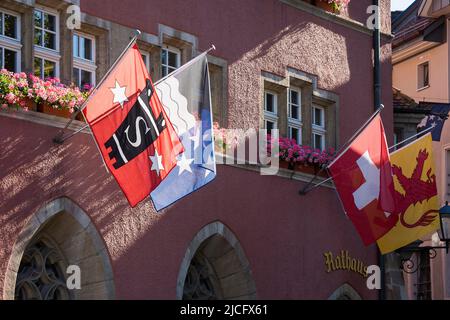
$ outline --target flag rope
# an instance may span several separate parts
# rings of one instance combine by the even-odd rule
[[[87,104],[88,100],[110,73],[120,59],[136,40],[141,33],[139,30],[136,30],[137,34],[132,40],[113,65],[94,89],[86,100],[83,104],[77,111],[72,114],[72,118],[70,120],[67,124],[53,140],[56,143],[60,144],[86,129],[89,127],[89,123],[64,137],[64,131],[68,128],[75,118],[78,113],[84,109]],[[154,83],[155,86],[162,82],[170,76],[174,76],[194,63],[199,59],[210,52],[212,50],[216,50],[214,43],[210,48],[194,58],[179,68]],[[106,113],[93,121],[98,121],[109,115],[111,113],[115,111],[119,106],[117,106]]]

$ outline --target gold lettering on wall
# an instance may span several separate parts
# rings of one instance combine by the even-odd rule
[[[354,258],[350,257],[348,250],[341,250],[339,255],[334,255],[331,251],[324,253],[324,259],[327,273],[333,272],[338,270],[342,270],[351,271],[359,274],[364,277],[367,277],[367,268],[361,260]]]

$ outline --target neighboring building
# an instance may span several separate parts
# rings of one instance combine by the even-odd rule
[[[254,166],[219,165],[217,178],[205,187],[157,214],[149,199],[132,210],[110,174],[106,172],[92,138],[84,132],[57,146],[51,140],[68,120],[37,112],[2,112],[0,116],[0,240],[0,295],[5,299],[21,298],[172,299],[305,299],[378,299],[378,292],[367,289],[365,277],[343,266],[340,260],[359,261],[360,266],[378,264],[377,245],[365,247],[341,207],[336,191],[328,184],[304,196],[297,192],[312,175],[281,170],[277,176],[261,176]],[[10,70],[30,72],[43,77],[53,76],[81,85],[98,82],[132,37],[135,27],[143,31],[137,43],[155,82],[213,44],[218,48],[208,56],[210,64],[214,118],[222,127],[247,129],[278,128],[282,134],[318,148],[339,147],[373,114],[372,31],[364,26],[371,0],[352,1],[348,10],[337,15],[300,0],[197,1],[191,0],[65,1],[3,0],[0,4],[0,14],[5,25],[0,36],[1,64]],[[389,143],[393,140],[393,130],[389,1],[382,0],[383,51],[382,68],[383,116]],[[82,269],[82,290],[64,290],[65,268],[73,263]],[[66,27],[67,7],[73,3],[81,5],[82,17],[81,30],[71,30]],[[84,123],[76,121],[72,128],[78,128]]]
[[[416,128],[423,117],[431,112],[434,105],[450,104],[450,74],[449,27],[450,5],[449,1],[434,0],[416,0],[410,7],[392,21],[392,31],[394,35],[392,60],[393,66],[394,106],[394,130],[398,141],[408,138],[416,133]],[[446,254],[444,250],[438,250],[436,258],[431,260],[427,252],[416,253],[413,259],[418,264],[418,272],[408,276],[406,286],[409,299],[450,299],[450,256]],[[436,163],[437,178],[439,197],[442,205],[450,199],[450,125],[447,121],[443,129],[440,142],[434,142],[434,156]],[[433,238],[425,239],[425,244],[436,245],[437,233]]]
[[[394,125],[394,140],[395,144],[400,143],[408,138],[412,137],[418,133],[417,127],[427,114],[428,115],[431,111],[431,107],[422,103],[416,103],[415,100],[404,94],[398,88],[393,88]],[[400,148],[411,141],[406,141],[405,144],[398,145],[396,149]]]

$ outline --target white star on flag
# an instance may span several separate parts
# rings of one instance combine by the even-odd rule
[[[179,166],[179,171],[178,175],[180,175],[185,171],[190,171],[188,172],[192,173],[191,165],[194,160],[195,159],[187,159],[184,153],[183,154],[179,156],[177,164],[178,168]]]
[[[121,87],[117,80],[115,82],[115,88],[110,88],[110,89],[114,95],[113,103],[120,103],[122,110],[124,102],[128,101],[126,94],[126,86]]]
[[[209,156],[208,154],[206,162],[206,166],[209,166],[213,164],[212,158],[210,154]],[[209,175],[214,172],[213,171],[208,169],[206,170],[205,171],[204,176],[205,178],[209,176]]]
[[[149,156],[150,159],[152,163],[151,170],[153,170],[157,172],[158,176],[160,175],[160,171],[165,169],[162,163],[162,156],[158,155],[157,150],[155,150],[155,155],[153,156]]]
[[[194,150],[195,150],[200,146],[201,132],[200,133],[198,127],[197,127],[194,129],[195,131],[194,135],[190,137],[190,140],[194,142]]]

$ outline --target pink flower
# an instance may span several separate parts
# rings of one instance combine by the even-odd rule
[[[16,101],[16,96],[12,93],[8,93],[5,97],[5,98],[9,104],[14,104]]]

